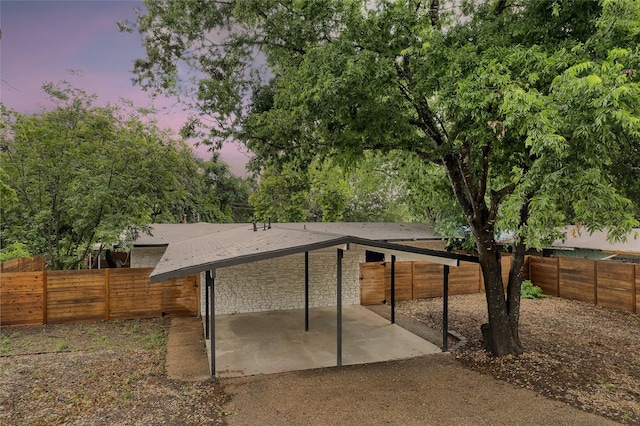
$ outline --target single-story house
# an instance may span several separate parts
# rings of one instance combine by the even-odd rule
[[[313,222],[309,223],[273,223],[270,230],[265,224],[256,225],[257,231],[253,232],[253,224],[224,224],[202,223],[178,224],[150,224],[151,235],[140,235],[133,245],[131,252],[131,267],[154,267],[158,265],[170,244],[176,246],[180,243],[188,247],[203,240],[219,242],[219,251],[231,250],[231,244],[242,236],[250,242],[255,240],[265,250],[269,249],[271,239],[278,232],[287,231],[291,243],[295,242],[293,237],[303,231],[308,233],[307,237],[314,235],[329,236],[346,235],[383,242],[387,242],[434,250],[444,250],[446,242],[428,226],[417,223],[342,223]],[[216,314],[225,314],[296,309],[302,309],[304,305],[303,294],[299,291],[300,279],[304,273],[304,251],[280,257],[271,257],[257,261],[216,268]],[[336,266],[335,249],[326,247],[309,253],[310,307],[323,307],[335,305],[335,282]],[[385,260],[384,252],[362,246],[354,247],[344,253],[343,280],[344,304],[360,304],[360,262]],[[211,250],[204,250],[192,254],[194,258],[206,258]],[[398,253],[398,260],[412,260],[412,253]],[[202,304],[201,311],[204,312],[205,295],[203,287],[201,297]],[[386,260],[390,260],[390,254],[386,254]],[[287,243],[287,235],[282,242]]]
[[[613,260],[640,263],[640,228],[636,228],[626,236],[626,241],[622,242],[608,242],[606,231],[597,231],[591,234],[587,230],[578,228],[574,226],[568,226],[563,229],[564,237],[553,242],[551,246],[543,250],[543,256],[547,257],[554,256],[559,256],[600,260]]]
[[[394,264],[396,260],[423,260],[444,265],[444,290],[446,307],[449,267],[458,267],[461,261],[478,262],[476,257],[443,251],[445,244],[441,237],[426,225],[414,223],[314,223],[237,224],[210,224],[206,223],[163,225],[151,225],[151,235],[143,235],[134,242],[131,257],[132,267],[155,267],[149,279],[153,282],[199,273],[205,275],[201,289],[201,310],[205,321],[206,337],[215,336],[215,316],[227,314],[301,310],[305,310],[305,331],[308,330],[309,308],[336,307],[337,365],[342,365],[342,306],[360,305],[360,262],[389,260],[391,264],[391,318],[394,323]],[[210,342],[211,373],[215,373],[215,337]],[[443,331],[447,332],[445,307],[443,315]]]

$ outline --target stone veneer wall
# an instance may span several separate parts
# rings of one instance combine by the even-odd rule
[[[281,310],[304,309],[304,253],[217,269],[215,281],[215,315],[226,314]],[[336,288],[337,274],[336,265],[337,255],[335,248],[309,252],[309,307],[336,306]],[[342,303],[346,306],[360,303],[359,265],[364,259],[364,250],[352,250],[344,252],[342,267]],[[204,276],[201,288],[202,313],[205,313]]]
[[[144,268],[155,267],[160,260],[162,256],[166,250],[166,246],[158,246],[154,247],[133,247],[131,250],[131,259],[130,268]]]

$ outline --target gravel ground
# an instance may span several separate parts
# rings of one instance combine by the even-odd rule
[[[451,354],[374,364],[236,379],[208,380],[192,383],[168,380],[164,369],[169,320],[161,319],[88,323],[0,329],[0,424],[122,424],[188,424],[473,424],[605,424],[605,417],[621,423],[640,424],[640,316],[561,299],[523,300],[521,337],[527,352],[520,357],[492,358],[481,350],[479,325],[487,320],[484,295],[450,297],[450,328],[469,339],[465,345]],[[399,303],[397,314],[423,324],[425,329],[441,327],[442,299]]]
[[[604,308],[580,302],[550,297],[540,300],[522,300],[520,336],[526,352],[518,357],[496,358],[488,355],[481,348],[481,337],[479,325],[487,321],[485,294],[454,296],[449,298],[449,328],[469,338],[467,344],[452,354],[465,367],[531,390],[552,399],[565,402],[584,411],[596,413],[622,423],[640,424],[640,315]],[[397,311],[401,314],[411,317],[435,329],[441,329],[442,313],[442,298],[399,303]]]
[[[465,426],[472,425],[543,425],[602,426],[616,423],[591,413],[587,413],[541,396],[530,390],[517,387],[483,374],[470,371],[460,364],[449,354],[440,353],[409,359],[369,364],[301,371],[270,375],[261,375],[225,380],[225,388],[232,398],[226,409],[231,413],[227,419],[230,426],[281,425],[398,425],[404,426],[447,425]]]

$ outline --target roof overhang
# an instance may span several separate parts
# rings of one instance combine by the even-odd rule
[[[386,241],[379,241],[346,235],[337,235],[324,232],[320,233],[306,230],[281,229],[275,228],[264,231],[252,232],[242,232],[232,230],[190,239],[169,244],[163,256],[151,274],[150,279],[153,283],[215,269],[334,247],[341,248],[345,245],[358,245],[374,248],[379,251],[398,256],[457,267],[460,260],[478,263],[478,257],[398,244]]]

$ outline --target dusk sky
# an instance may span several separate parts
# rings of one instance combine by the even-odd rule
[[[60,1],[0,0],[0,25],[3,33],[0,42],[0,101],[8,107],[23,113],[36,113],[51,107],[41,88],[44,82],[68,81],[74,86],[98,96],[96,104],[115,103],[121,98],[132,100],[138,106],[149,106],[152,102],[150,97],[131,82],[133,61],[144,56],[144,51],[139,34],[119,33],[117,22],[126,19],[132,22],[135,18],[134,7],[144,8],[141,1],[100,0]],[[153,101],[157,108],[166,108],[156,117],[160,126],[177,131],[188,115],[173,100],[161,98]],[[247,156],[232,145],[223,147],[222,156],[235,174],[243,174]],[[211,158],[202,146],[197,153],[204,158]],[[80,76],[68,70],[81,70]]]

